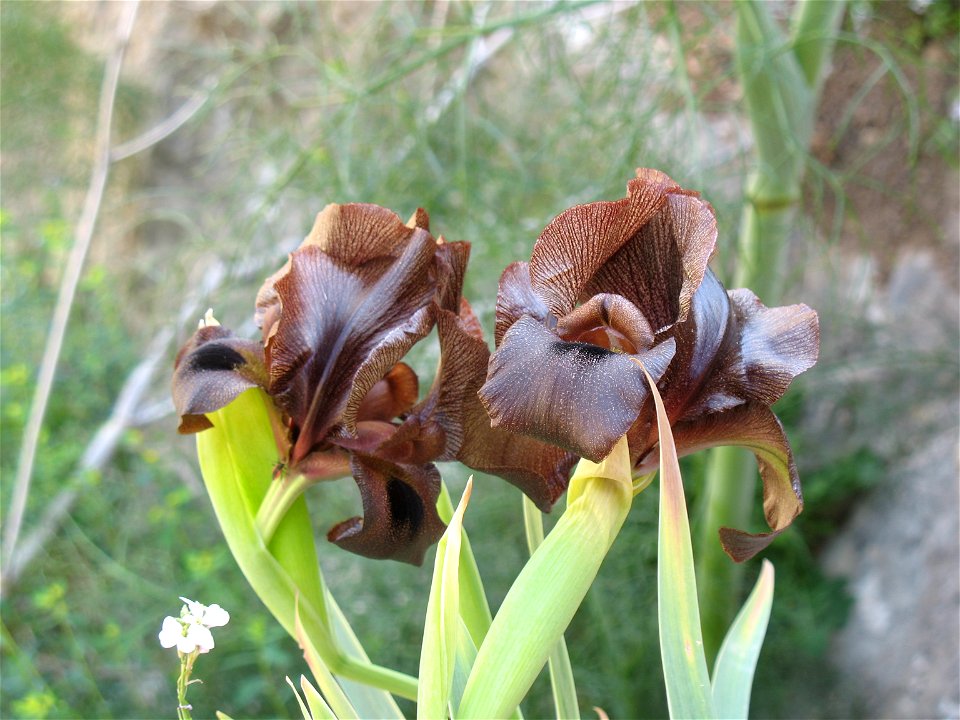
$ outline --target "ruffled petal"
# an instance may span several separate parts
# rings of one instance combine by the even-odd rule
[[[804,508],[800,482],[792,452],[780,421],[766,405],[752,403],[738,406],[728,411],[706,415],[696,420],[676,423],[673,428],[678,451],[683,455],[711,447],[726,445],[742,446],[752,451],[756,457],[763,485],[763,506],[766,520],[773,533],[753,534],[729,528],[721,528],[721,541],[728,554],[738,563],[748,559],[767,546],[774,538],[788,527]]]
[[[426,550],[440,538],[445,528],[436,511],[436,503],[440,490],[440,474],[433,465],[418,466],[393,464],[373,456],[354,454],[352,462],[353,473],[360,490],[364,515],[340,523],[328,532],[328,539],[344,549],[366,557],[381,559],[392,559],[416,565],[422,564]]]
[[[735,342],[735,319],[731,319],[730,304],[726,291],[713,273],[708,269],[700,286],[695,294],[686,320],[676,325],[673,333],[677,344],[676,356],[658,387],[671,421],[696,417],[705,413],[724,410],[744,402],[745,398],[729,398],[723,403],[718,395],[713,404],[697,401],[704,395],[704,387],[710,382],[720,354],[728,344]],[[652,419],[652,407],[648,411]]]
[[[728,292],[738,331],[736,341],[728,344],[718,362],[700,403],[704,407],[713,407],[730,395],[750,401],[771,405],[782,397],[795,377],[815,365],[819,351],[819,327],[817,313],[804,304],[770,308],[765,307],[753,292],[747,289],[739,289]]]
[[[470,254],[470,244],[464,241],[454,242],[446,242],[441,238],[438,242],[436,250],[436,260],[438,281],[437,298],[437,303],[439,307],[455,313],[459,311],[465,274]]]
[[[675,323],[685,319],[695,292],[703,279],[717,240],[716,218],[711,206],[696,195],[677,189],[667,192],[659,210],[621,242],[621,246],[607,261],[597,268],[585,286],[586,294],[591,295],[606,292],[623,295],[640,309],[658,334],[667,330]]]
[[[426,212],[414,214],[414,225],[404,224],[396,214],[385,208],[371,204],[329,204],[317,216],[313,227],[301,247],[315,246],[329,256],[348,266],[357,267],[373,261],[399,258],[414,235],[429,235],[422,223],[428,224]]]
[[[532,318],[524,317],[514,324],[491,359],[486,382],[480,390],[480,397],[492,420],[493,426],[530,436],[564,448],[598,463],[605,456],[636,420],[648,393],[646,382],[634,358],[640,359],[655,378],[661,377],[674,353],[674,340],[669,339],[647,352],[631,355],[613,352],[587,343],[562,341]]]
[[[545,228],[535,244],[530,261],[530,276],[533,287],[555,316],[560,317],[572,311],[590,280],[630,238],[634,236],[666,203],[667,193],[681,190],[667,175],[655,170],[639,169],[635,178],[627,184],[628,197],[614,202],[597,202],[573,207],[560,214]],[[615,288],[607,288],[608,292],[621,292]]]
[[[173,401],[180,419],[179,432],[185,434],[198,432],[213,426],[205,414],[221,409],[243,391],[259,385],[265,387],[267,383],[262,348],[258,342],[238,338],[228,329],[218,325],[199,328],[178,353],[172,384]]]
[[[412,345],[427,334],[431,326],[429,303],[435,291],[433,265],[435,242],[423,229],[414,229],[401,255],[388,261],[359,249],[339,248],[338,258],[321,251],[318,238],[291,254],[289,270],[274,285],[283,311],[265,349],[271,393],[299,429],[292,459],[295,463],[338,422],[348,403],[354,415],[369,390],[393,367]],[[366,260],[362,265],[350,266],[343,259]]]

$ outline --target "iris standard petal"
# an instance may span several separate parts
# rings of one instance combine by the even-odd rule
[[[628,194],[626,198],[613,202],[597,202],[573,207],[560,214],[545,228],[535,244],[530,261],[530,276],[533,287],[555,316],[561,317],[574,309],[589,281],[630,238],[634,236],[665,204],[668,192],[680,190],[678,186],[665,174],[655,170],[640,169],[627,186]],[[609,288],[608,292],[621,292],[615,288]]]
[[[291,268],[275,285],[283,309],[275,331],[265,348],[271,393],[301,431],[294,449],[294,463],[335,425],[352,397],[357,407],[369,390],[430,328],[429,304],[435,289],[432,271],[435,243],[426,231],[415,229],[400,257],[387,262],[376,259],[358,266],[350,266],[321,251],[318,246],[307,245],[291,254]],[[356,377],[366,363],[366,369],[359,384]]]
[[[763,505],[766,521],[773,532],[756,535],[728,528],[721,529],[721,540],[727,553],[738,563],[748,559],[768,545],[776,536],[790,525],[804,507],[800,483],[792,452],[780,421],[765,404],[747,403],[723,412],[710,414],[691,421],[674,423],[673,429],[678,451],[683,455],[720,445],[737,445],[751,450],[756,457],[763,485]]]
[[[446,527],[436,512],[436,503],[440,490],[440,474],[433,465],[417,466],[394,464],[375,457],[353,453],[352,470],[360,491],[364,514],[338,524],[328,532],[328,539],[342,548],[366,557],[395,560],[420,565],[428,547],[438,541]]]
[[[213,426],[205,414],[224,407],[243,391],[258,385],[266,387],[267,381],[262,349],[259,343],[235,337],[232,332],[222,326],[215,325],[199,328],[179,352],[176,361],[172,384],[173,401],[180,419],[179,432],[185,434],[194,433]]]
[[[489,364],[487,381],[480,390],[480,397],[496,427],[531,436],[566,449],[597,463],[605,457],[636,420],[648,393],[646,382],[634,358],[640,359],[656,379],[662,375],[673,355],[674,346],[672,338],[648,351],[634,356],[614,352],[588,343],[563,341],[532,318],[524,317],[510,328]]]
[[[426,213],[418,211],[412,219],[413,225],[403,223],[397,215],[388,209],[372,204],[353,203],[349,204],[329,204],[317,215],[313,228],[304,240],[303,247],[314,246],[341,263],[354,267],[364,265],[372,261],[399,257],[404,253],[408,241],[416,234],[429,234],[425,228],[428,224]]]
[[[623,295],[640,309],[657,333],[667,330],[675,323],[685,319],[693,297],[705,274],[708,262],[715,248],[717,233],[716,219],[712,207],[693,193],[677,189],[666,194],[664,204],[623,242],[617,252],[595,270],[585,287],[586,294],[591,295],[607,292]]]

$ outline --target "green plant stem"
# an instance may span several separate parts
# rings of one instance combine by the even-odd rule
[[[628,514],[633,496],[629,451],[624,437],[608,458],[598,465],[582,459],[568,487],[568,506],[556,525],[526,564],[509,591],[478,654],[464,691],[457,718],[498,718],[508,716],[519,704],[542,669],[583,599]]]
[[[575,682],[568,651],[564,638],[562,635],[548,658],[548,667],[557,719],[569,718],[573,720],[579,720],[580,716]],[[544,539],[544,533],[542,513],[527,496],[522,496],[525,532],[529,551],[532,555],[542,543]]]
[[[481,576],[465,528],[461,533],[461,544],[459,568],[460,614],[476,647],[481,645],[491,625],[492,615],[486,597]],[[448,524],[453,514],[453,506],[445,483],[443,482],[437,504],[438,514]]]
[[[258,531],[265,545],[269,545],[277,528],[293,504],[300,498],[303,493],[313,482],[302,475],[289,475],[285,473],[272,481],[257,512],[255,523]]]
[[[791,36],[794,46],[794,53],[809,86],[817,90],[824,79],[822,68],[831,55],[838,28],[845,9],[845,2],[838,0],[827,2],[823,0],[802,0],[793,15],[791,25]]]
[[[795,7],[789,39],[780,31],[763,2],[739,0],[737,7],[737,62],[756,145],[756,169],[747,181],[739,241],[738,264],[733,287],[750,287],[767,306],[778,303],[782,290],[786,246],[796,212],[823,71],[828,62],[845,3],[803,0]],[[737,448],[717,448],[711,452],[703,501],[704,519],[698,538],[698,593],[701,606],[705,652],[711,665],[738,604],[743,574],[723,553],[716,534],[720,526],[743,527],[748,524],[757,475],[754,461]]]
[[[709,481],[706,490],[706,515],[697,537],[700,551],[696,563],[697,581],[704,649],[708,665],[712,665],[726,633],[726,629],[736,610],[738,591],[742,584],[743,567],[735,563],[723,552],[718,539],[718,530],[723,525],[740,528],[748,524],[755,486],[756,463],[752,456],[741,448],[722,447],[711,451],[707,470]]]
[[[192,720],[191,707],[187,702],[186,697],[187,690],[190,683],[189,679],[192,672],[192,668],[197,655],[197,651],[188,654],[180,653],[180,671],[177,682],[177,687],[178,705],[177,712],[178,720]]]

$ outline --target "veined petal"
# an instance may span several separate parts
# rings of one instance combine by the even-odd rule
[[[349,390],[349,396],[340,420],[348,432],[353,432],[357,419],[366,419],[364,404],[369,408],[368,400],[378,384],[388,379],[385,373],[391,372],[398,367],[399,362],[415,344],[428,335],[433,325],[434,310],[431,306],[419,308],[405,323],[389,330],[369,352],[356,369]],[[408,411],[416,401],[418,394],[418,381],[413,370],[406,365],[402,377],[394,376],[394,388],[398,394],[394,396],[394,415],[384,416],[379,419],[389,420],[402,412]]]
[[[354,412],[366,394],[417,340],[429,333],[430,321],[428,306],[435,290],[432,268],[436,242],[424,230],[416,228],[399,257],[388,261],[381,257],[371,257],[362,265],[352,266],[322,251],[319,244],[308,244],[291,254],[291,267],[275,284],[283,311],[265,349],[271,393],[300,429],[292,456],[295,462],[335,425],[350,401]],[[360,248],[352,252],[341,248],[340,257],[358,259],[367,257]]]
[[[696,420],[675,423],[673,427],[676,443],[681,454],[687,454],[711,447],[729,445],[745,446],[755,454],[763,483],[763,505],[765,518],[773,533],[753,534],[728,528],[721,528],[721,540],[727,553],[738,563],[748,559],[764,548],[780,533],[790,525],[804,507],[800,483],[792,452],[780,421],[766,405],[751,402],[723,412],[709,414]]]
[[[315,246],[329,256],[349,266],[357,267],[376,259],[397,258],[402,255],[409,240],[416,234],[429,235],[425,228],[429,223],[426,213],[415,213],[413,225],[404,224],[396,214],[385,208],[372,204],[353,203],[349,204],[329,204],[317,216],[313,227],[301,247]]]
[[[340,523],[328,532],[328,539],[342,548],[366,557],[392,559],[418,565],[422,563],[426,549],[440,538],[445,528],[436,511],[436,503],[440,490],[440,474],[433,465],[399,465],[371,456],[354,453],[352,463],[353,473],[361,493],[364,515]]]
[[[675,323],[685,319],[695,292],[703,279],[717,240],[716,219],[712,207],[698,195],[677,189],[666,192],[664,203],[656,213],[624,239],[616,253],[598,267],[584,287],[588,295],[606,292],[621,294],[640,308],[657,333],[667,330]]]
[[[205,414],[224,407],[243,391],[258,385],[265,387],[267,382],[262,349],[260,343],[235,337],[232,332],[223,326],[213,325],[198,329],[178,353],[172,384],[173,401],[180,419],[179,432],[185,434],[194,433],[213,426]]]
[[[530,262],[530,276],[533,287],[555,316],[561,317],[572,311],[590,280],[630,238],[634,236],[667,202],[667,193],[681,190],[667,175],[655,170],[639,169],[635,178],[628,183],[628,197],[614,202],[597,202],[573,207],[560,214],[546,227],[534,246]],[[622,292],[614,287],[602,291]]]
[[[523,317],[507,332],[498,350],[491,358],[486,382],[478,393],[496,427],[531,436],[564,448],[597,463],[605,457],[636,420],[649,392],[641,370],[632,358],[639,358],[656,379],[662,375],[674,354],[673,338],[634,356],[613,352],[588,343],[562,341],[532,318]]]
[[[686,320],[676,325],[673,332],[677,345],[676,357],[658,385],[671,421],[696,417],[704,413],[724,410],[744,402],[745,398],[714,396],[712,403],[698,400],[704,396],[704,387],[710,382],[720,354],[728,344],[735,342],[735,319],[731,319],[730,304],[727,292],[711,270],[707,270],[700,286],[694,296]]]
[[[397,363],[382,378],[375,383],[361,400],[354,416],[363,420],[379,420],[388,422],[399,415],[407,412],[416,402],[419,396],[419,380],[414,371],[404,363]]]
[[[805,304],[768,308],[748,288],[729,291],[732,308],[739,325],[739,339],[719,361],[709,389],[723,384],[738,388],[740,396],[749,400],[771,405],[782,397],[794,378],[815,364],[819,353],[819,326],[817,313]]]
[[[452,242],[445,242],[442,237],[437,241],[436,256],[437,274],[438,278],[437,303],[441,308],[455,313],[459,311],[465,274],[470,254],[470,244],[464,241]]]

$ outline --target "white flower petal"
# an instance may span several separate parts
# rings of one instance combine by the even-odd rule
[[[183,627],[177,619],[171,616],[167,616],[163,622],[161,631],[158,636],[161,644],[164,648],[170,648],[175,646],[183,636]]]
[[[192,624],[188,629],[187,636],[195,645],[199,649],[201,653],[205,653],[212,649],[215,645],[212,634],[208,628],[200,624]]]
[[[177,643],[177,647],[180,652],[188,655],[196,650],[198,645],[195,638],[190,635],[188,630],[188,635],[180,637]]]
[[[230,617],[229,613],[216,603],[207,607],[202,619],[203,624],[210,628],[224,626],[229,622]]]

